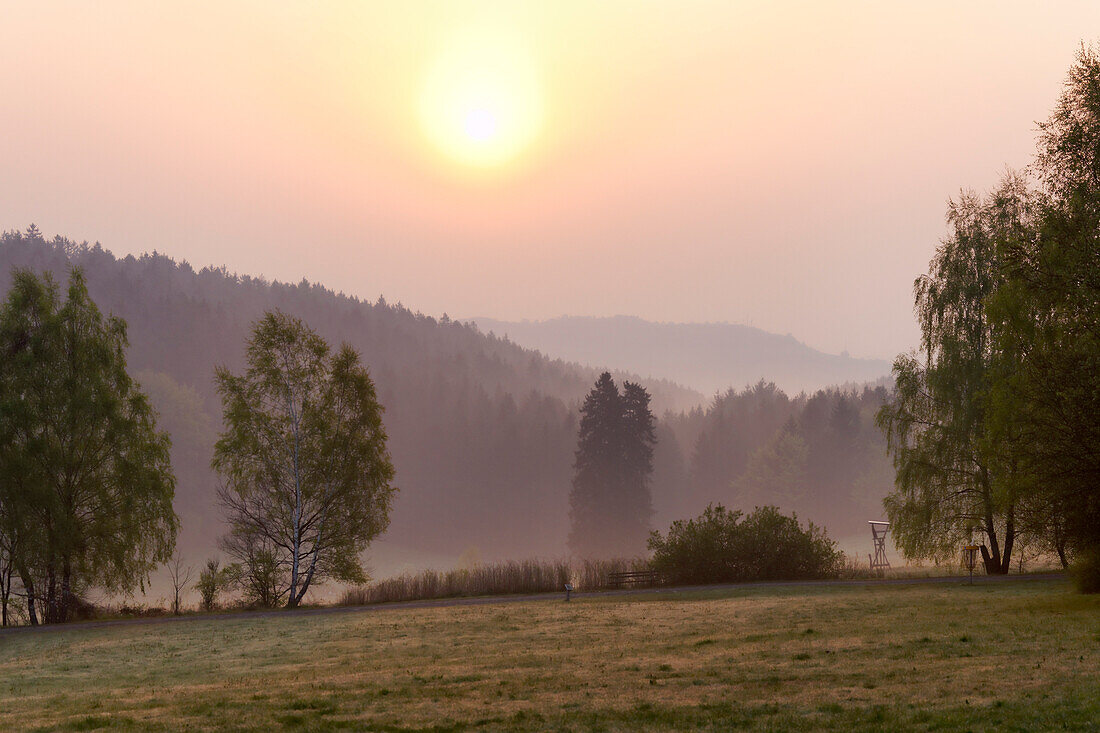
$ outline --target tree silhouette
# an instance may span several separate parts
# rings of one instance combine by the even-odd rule
[[[624,383],[624,394],[620,393],[610,374],[605,371],[587,396],[582,408],[574,468],[575,473],[570,498],[571,529],[568,544],[573,552],[584,557],[601,557],[639,553],[644,549],[650,526],[652,503],[649,486],[655,440],[655,420],[649,408],[649,396],[645,389],[629,382]]]

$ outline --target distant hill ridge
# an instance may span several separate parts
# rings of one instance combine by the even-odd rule
[[[890,373],[891,364],[885,360],[853,358],[845,354],[835,355],[816,350],[788,335],[779,335],[749,326],[727,323],[667,323],[647,321],[637,317],[620,315],[612,317],[589,317],[567,316],[541,321],[503,321],[485,317],[466,319],[483,330],[506,336],[516,343],[563,359],[595,367],[610,365],[655,378],[666,379],[709,394],[754,383],[763,378],[790,393],[809,392],[831,385],[877,381]]]

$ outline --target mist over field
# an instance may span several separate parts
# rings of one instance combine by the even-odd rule
[[[0,2],[0,534],[0,730],[607,731],[1096,730],[1100,714],[1100,41],[1097,0],[925,0],[919,4],[857,0],[553,0],[68,1]]]

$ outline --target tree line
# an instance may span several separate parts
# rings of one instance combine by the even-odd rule
[[[394,508],[386,538],[396,551],[423,556],[458,555],[474,544],[485,558],[562,554],[568,529],[568,489],[580,401],[600,371],[558,361],[445,317],[432,318],[381,298],[371,302],[339,294],[312,283],[282,284],[230,273],[220,268],[194,268],[159,254],[117,258],[98,245],[45,237],[37,230],[0,235],[0,289],[5,289],[15,268],[49,273],[63,283],[71,266],[82,269],[91,296],[102,309],[127,321],[129,338],[128,363],[172,437],[171,456],[177,475],[177,511],[181,517],[180,549],[189,556],[213,546],[224,529],[217,507],[217,479],[208,462],[221,424],[221,406],[213,366],[219,363],[236,372],[243,370],[251,324],[270,309],[295,314],[333,345],[345,340],[365,357],[381,403],[387,406],[386,427],[402,499]],[[664,382],[644,379],[656,410],[678,409],[701,398],[696,393]],[[616,379],[637,379],[614,372]]]

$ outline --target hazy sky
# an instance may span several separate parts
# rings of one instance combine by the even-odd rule
[[[1006,168],[1029,162],[1037,120],[1047,117],[1080,42],[1100,33],[1100,2],[602,2],[477,3],[261,2],[140,2],[2,3],[0,18],[0,229],[23,228],[33,221],[47,233],[99,241],[120,256],[155,249],[181,259],[294,282],[304,277],[371,300],[380,294],[426,313],[510,319],[625,314],[666,321],[730,321],[791,334],[821,349],[888,358],[917,342],[910,289],[944,231],[945,202],[962,187],[987,189]]]

